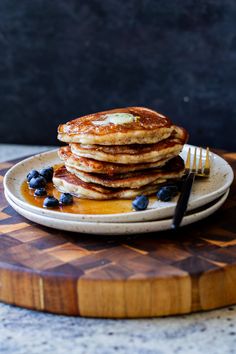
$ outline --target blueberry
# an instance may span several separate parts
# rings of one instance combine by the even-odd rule
[[[35,196],[39,197],[47,195],[46,189],[43,187],[41,188],[39,188],[35,190],[34,195]]]
[[[60,204],[64,205],[68,205],[73,203],[73,196],[69,193],[63,193],[62,195],[61,193],[60,200]]]
[[[46,207],[50,208],[55,207],[57,207],[59,204],[58,198],[57,200],[56,198],[52,196],[49,196],[45,198],[44,201],[43,206]]]
[[[35,178],[39,176],[39,172],[38,171],[33,169],[33,170],[30,171],[27,175],[27,179],[28,183],[32,178]]]
[[[32,178],[31,179],[29,183],[30,188],[36,189],[45,187],[46,185],[46,181],[44,177],[43,176],[39,176],[35,178],[34,177]]]
[[[137,211],[141,210],[145,210],[147,207],[149,203],[149,201],[148,197],[144,195],[139,195],[141,196],[137,196],[132,203],[133,208]]]
[[[168,185],[170,186],[165,186],[161,188],[160,189],[157,193],[157,195],[158,199],[165,202],[170,201],[173,197],[177,195],[178,191],[178,187],[175,185]]]
[[[40,175],[41,175],[45,178],[47,182],[51,182],[52,181],[53,173],[53,167],[46,167],[48,168],[44,168],[40,170]]]

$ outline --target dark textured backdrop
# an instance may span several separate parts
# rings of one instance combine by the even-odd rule
[[[175,122],[184,125],[192,134],[189,142],[231,149],[236,149],[235,137],[236,125],[236,0],[179,0],[173,1],[161,0],[129,0],[125,1],[109,0],[0,0],[0,142],[50,144],[56,144],[56,128],[58,124],[80,115],[110,108],[131,105],[144,105],[160,111],[170,116]]]

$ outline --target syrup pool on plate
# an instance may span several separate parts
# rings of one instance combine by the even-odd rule
[[[114,214],[131,212],[133,211],[131,199],[127,200],[97,200],[81,199],[73,196],[73,204],[64,206],[60,206],[55,208],[50,208],[50,210],[55,210],[55,211],[71,213],[78,214]],[[30,204],[38,207],[43,208],[43,202],[46,197],[34,197],[34,189],[29,189],[26,179],[21,186],[21,192],[25,200]],[[61,194],[53,185],[53,183],[47,183],[46,189],[47,191],[47,195],[52,195],[59,200]],[[150,203],[153,198],[153,202],[157,199],[154,197],[150,199]]]

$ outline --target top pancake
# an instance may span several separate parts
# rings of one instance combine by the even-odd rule
[[[144,107],[126,107],[128,108],[115,109],[88,115],[73,120],[59,126],[58,129],[58,139],[62,141],[70,143],[112,145],[145,144],[150,144],[158,142],[169,137],[174,129],[174,126],[170,119],[157,112]]]

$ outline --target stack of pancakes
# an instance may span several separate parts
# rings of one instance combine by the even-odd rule
[[[55,170],[53,180],[55,187],[62,192],[70,193],[81,198],[94,199],[128,199],[143,194],[149,195],[157,191],[166,181],[178,179],[184,174],[184,163],[179,154],[188,137],[186,130],[176,126],[166,117],[155,111],[142,107],[129,107],[127,108],[111,110],[81,117],[59,126],[58,131],[58,139],[70,144],[59,149],[59,157],[65,164]]]

